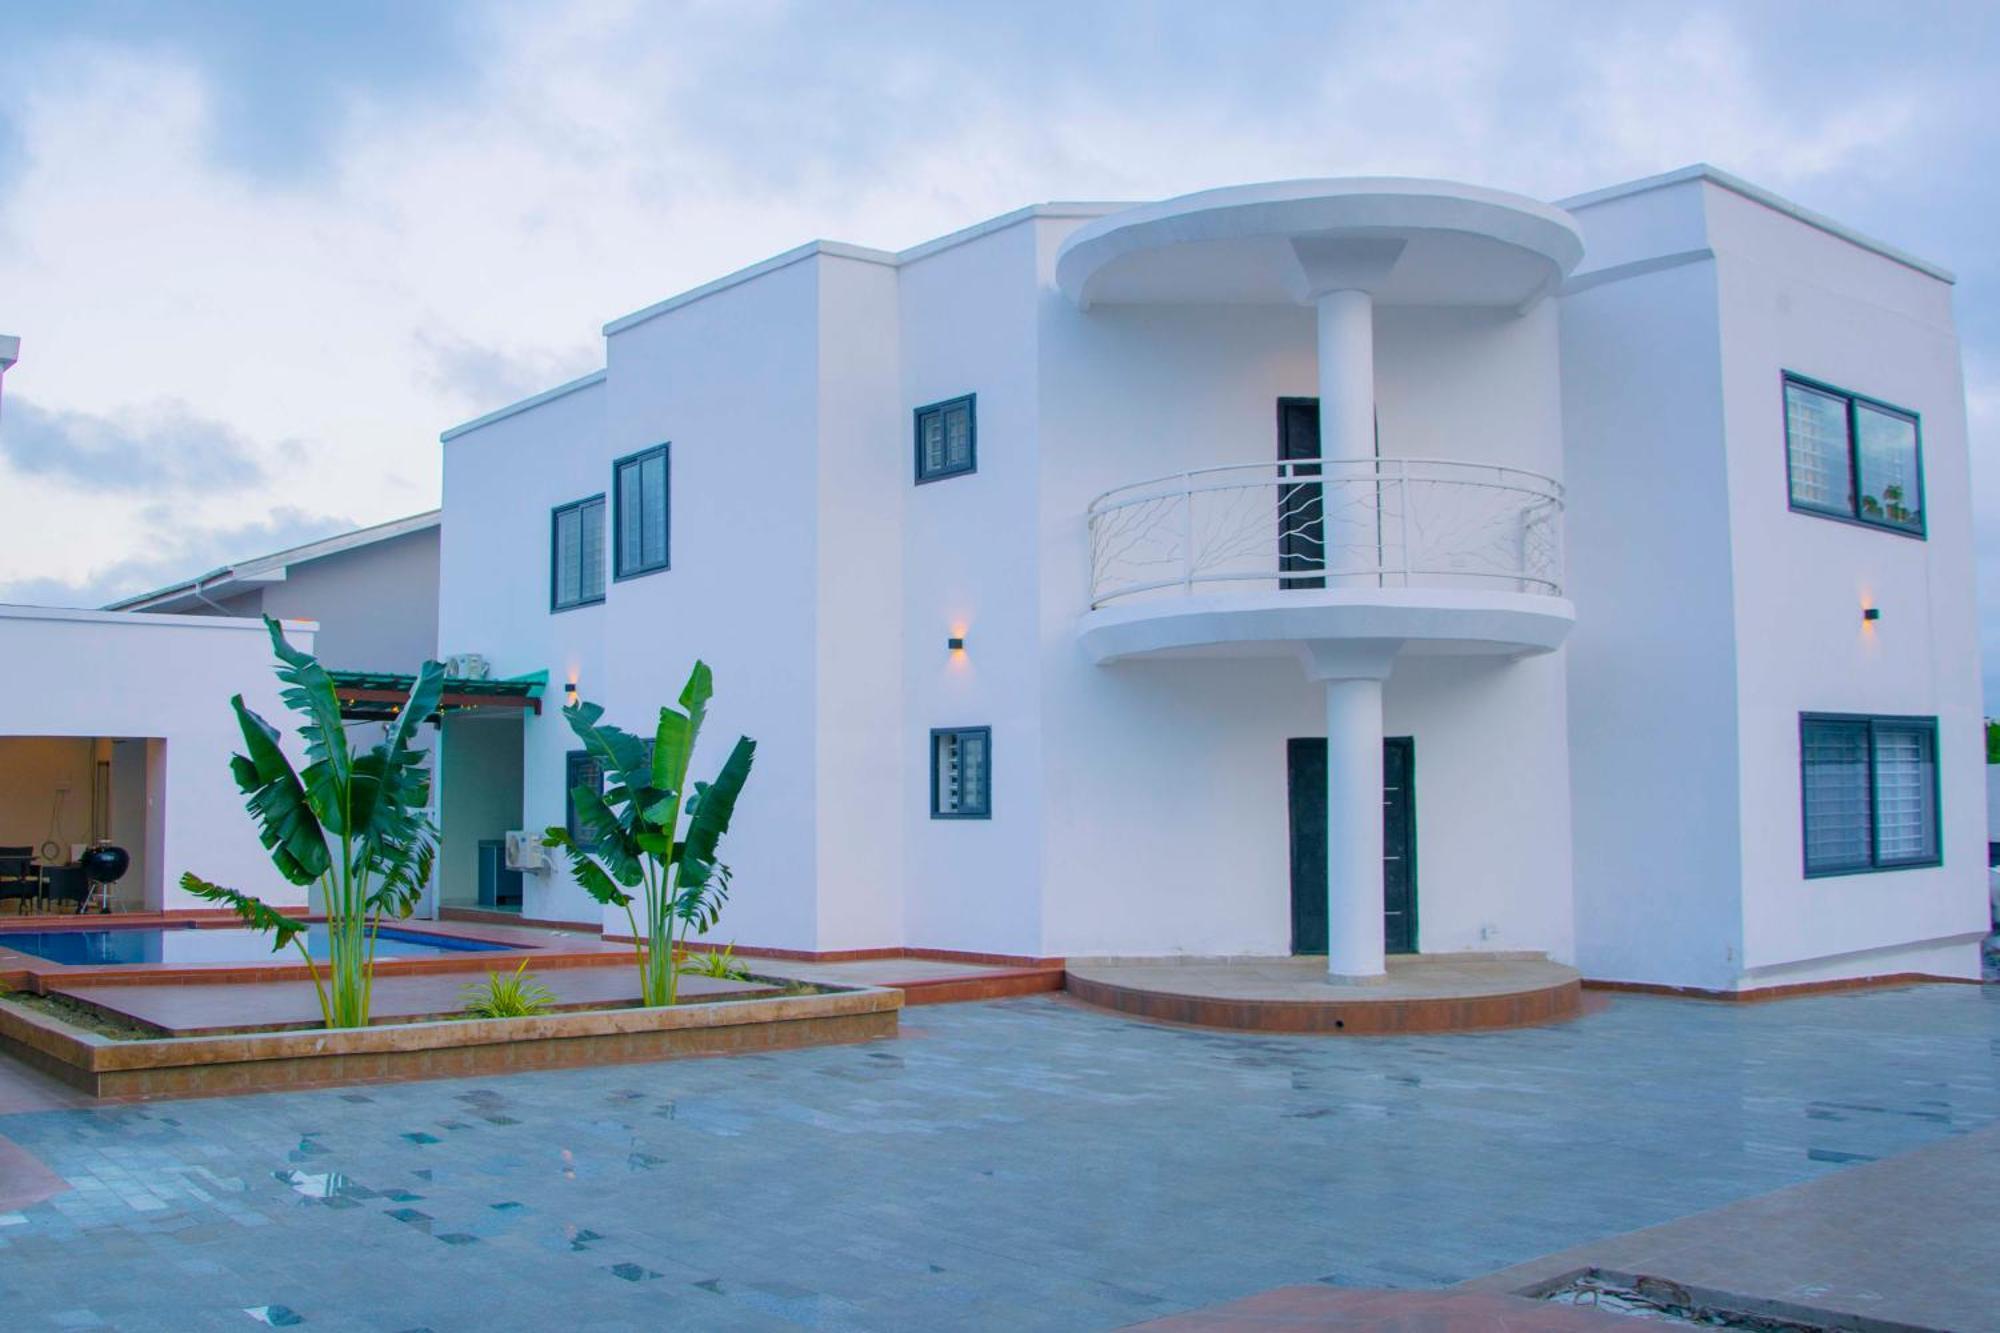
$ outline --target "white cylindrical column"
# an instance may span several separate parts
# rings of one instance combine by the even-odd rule
[[[1328,979],[1359,984],[1385,979],[1383,851],[1383,741],[1382,680],[1378,678],[1325,678],[1327,723],[1327,815]]]
[[[1321,457],[1331,459],[1366,459],[1374,456],[1374,380],[1372,298],[1368,292],[1358,290],[1333,290],[1316,297],[1318,334],[1317,351],[1319,381]]]
[[[1372,299],[1366,291],[1343,289],[1326,292],[1316,298],[1318,332],[1317,351],[1320,398],[1320,456],[1328,460],[1368,460],[1375,455]],[[1380,488],[1372,484],[1356,485],[1358,473],[1352,465],[1325,468],[1317,533],[1325,588],[1347,587],[1359,574],[1364,584],[1373,584],[1383,559],[1379,520]],[[1372,473],[1359,478],[1372,482]]]

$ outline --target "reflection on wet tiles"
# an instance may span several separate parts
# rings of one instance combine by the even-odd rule
[[[1808,1160],[1835,1163],[1869,1162],[1879,1160],[1877,1156],[1818,1148],[1810,1148],[1807,1153]]]
[[[622,1262],[609,1266],[609,1272],[626,1281],[633,1282],[656,1279],[663,1275],[636,1263]]]
[[[266,1305],[244,1308],[243,1312],[260,1323],[275,1327],[291,1327],[304,1323],[306,1319],[285,1305]]]
[[[904,1042],[446,1082],[236,1098],[0,1116],[0,1129],[74,1188],[0,1219],[0,1273],[9,1330],[140,1290],[183,1327],[243,1321],[241,1275],[282,1270],[286,1298],[332,1327],[464,1327],[469,1293],[498,1302],[518,1326],[931,1327],[1010,1324],[1091,1329],[1319,1276],[1370,1286],[1428,1286],[1902,1152],[2000,1116],[2000,1006],[1952,987],[1734,1008],[1631,997],[1567,1027],[1409,1041],[1238,1037],[1126,1023],[1053,998],[911,1010]],[[357,1235],[387,1249],[412,1238],[351,1209],[358,1199],[454,1248],[446,1265],[319,1263]],[[65,1282],[38,1290],[10,1277],[55,1265]],[[1619,1190],[1578,1191],[1578,1176],[1616,1176]],[[608,1281],[614,1263],[668,1278]]]
[[[442,1141],[439,1137],[425,1132],[418,1131],[401,1133],[400,1137],[412,1144],[423,1145],[436,1144]]]

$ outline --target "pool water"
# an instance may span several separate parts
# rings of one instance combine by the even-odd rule
[[[0,946],[64,965],[97,965],[298,962],[297,947],[291,943],[274,956],[271,935],[243,928],[135,927],[108,929],[0,932]],[[384,927],[377,933],[376,958],[435,956],[454,953],[499,951],[510,946]],[[322,961],[331,956],[326,926],[310,925],[302,936],[313,959]]]

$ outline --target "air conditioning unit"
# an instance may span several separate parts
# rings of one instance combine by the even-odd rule
[[[447,657],[444,663],[446,674],[450,678],[480,680],[487,679],[491,672],[491,663],[484,655],[476,653],[459,653]]]
[[[505,836],[505,864],[508,869],[538,873],[545,872],[549,867],[547,849],[542,845],[541,835],[522,830],[508,831]]]

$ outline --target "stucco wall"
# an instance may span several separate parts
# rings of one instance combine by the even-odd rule
[[[218,617],[185,617],[0,607],[0,660],[33,663],[36,686],[0,693],[0,737],[150,738],[159,742],[151,789],[161,806],[151,835],[159,840],[156,854],[147,855],[141,896],[148,907],[202,907],[175,882],[187,870],[281,904],[303,904],[306,893],[281,878],[266,858],[228,770],[229,755],[240,746],[240,733],[227,700],[236,692],[295,741],[270,668],[270,643],[262,623]],[[292,642],[312,648],[311,628],[292,627]],[[71,799],[88,810],[88,774]]]
[[[1587,977],[1716,988],[1732,984],[1741,960],[1739,823],[1730,520],[1722,452],[1720,358],[1713,263],[1705,258],[1650,271],[1644,261],[1699,250],[1706,244],[1696,186],[1579,210],[1590,257],[1560,305],[1570,591],[1578,614],[1569,642],[1568,688],[1578,961]]]
[[[1979,794],[1984,758],[1965,400],[1948,284],[1711,185],[1702,187],[1718,271],[1729,511],[1734,528],[1744,890],[1744,970],[1766,984],[1790,979],[1787,970],[1866,951],[1833,972],[1851,974],[1903,970],[1884,950],[1928,953],[1957,938],[1956,975],[1978,976],[1976,939],[1986,928],[1985,813]],[[1800,711],[1937,716],[1944,863],[1941,867],[1807,880],[1803,875],[1798,720]],[[1787,369],[1920,413],[1927,532],[1923,540],[1789,511],[1782,376]],[[1864,604],[1882,611],[1875,625],[1861,619]]]

